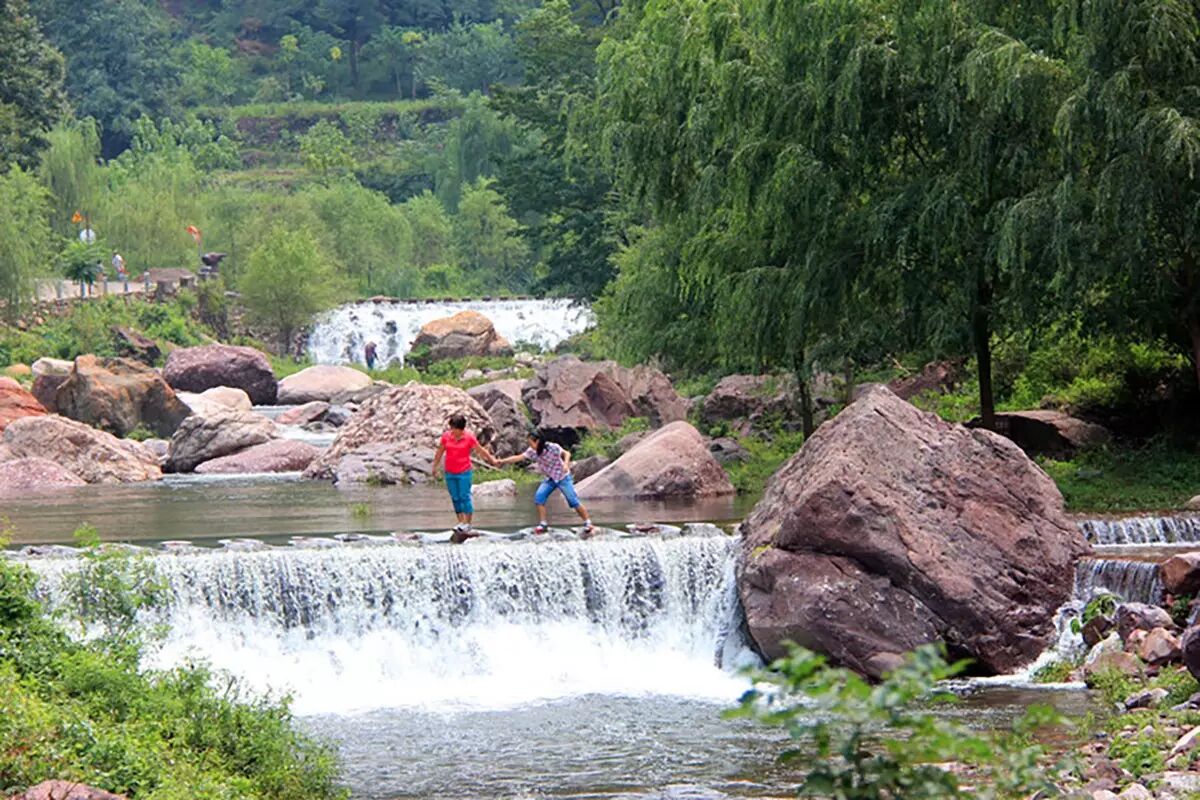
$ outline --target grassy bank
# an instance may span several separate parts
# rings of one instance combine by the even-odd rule
[[[1080,453],[1074,459],[1063,461],[1042,459],[1038,462],[1056,482],[1070,511],[1101,513],[1180,509],[1191,498],[1200,493],[1200,452],[1156,442],[1141,447],[1115,446]]]
[[[80,579],[69,589],[76,613],[53,618],[31,596],[34,579],[28,568],[0,559],[0,795],[4,796],[50,777],[81,782],[141,800],[220,800],[230,799],[315,800],[347,796],[337,784],[339,765],[334,749],[297,731],[286,700],[250,696],[233,677],[214,674],[202,666],[188,666],[162,672],[140,667],[141,656],[153,635],[135,623],[136,612],[163,594],[148,563],[92,549]],[[83,643],[68,635],[68,627],[85,626],[96,636]]]

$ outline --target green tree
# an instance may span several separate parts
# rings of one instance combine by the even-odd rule
[[[434,265],[456,263],[454,248],[454,233],[451,219],[441,202],[429,190],[411,198],[402,204],[401,208],[409,224],[412,234],[412,262],[418,269],[423,270]]]
[[[62,56],[43,36],[25,0],[12,0],[0,6],[0,100],[0,171],[7,164],[17,162],[27,169],[37,166],[37,153],[45,144],[46,134],[67,111],[66,97],[63,90],[64,64]]]
[[[397,26],[384,26],[367,42],[363,49],[363,57],[367,64],[379,70],[395,88],[395,96],[415,98],[417,85],[415,70],[419,49],[424,40],[423,34],[419,31]]]
[[[87,215],[94,213],[103,178],[103,169],[98,163],[100,148],[99,130],[94,120],[89,119],[61,123],[52,130],[48,137],[49,146],[42,152],[39,176],[52,195],[53,208],[50,218],[54,231],[61,236],[73,236],[76,230],[72,217],[77,212]]]
[[[246,308],[254,319],[274,330],[280,337],[281,352],[286,355],[292,352],[295,334],[311,321],[314,315],[331,307],[338,301],[342,293],[337,274],[330,259],[321,249],[315,237],[308,231],[279,228],[266,236],[262,243],[251,252],[239,285]]]
[[[299,138],[300,151],[306,168],[320,176],[323,181],[328,181],[333,177],[346,175],[352,172],[356,166],[352,143],[336,124],[326,119],[321,119]]]
[[[502,288],[515,292],[524,291],[530,284],[528,249],[520,234],[520,225],[509,213],[503,198],[487,179],[480,179],[464,188],[454,224],[455,245],[463,268],[477,285],[487,288]]]
[[[177,104],[180,70],[171,48],[172,21],[158,3],[147,0],[114,0],[110,2],[81,4],[67,0],[33,0],[31,6],[51,42],[67,56],[67,89],[79,117],[91,116],[100,123],[103,151],[108,156],[116,155],[127,146],[132,136],[135,121],[145,115],[155,118],[167,117]]]
[[[420,49],[416,68],[418,77],[428,85],[439,84],[466,93],[477,91],[488,94],[494,84],[519,81],[520,77],[520,64],[516,57],[513,42],[500,21],[484,24],[466,24],[458,21],[447,32],[428,36]]]
[[[412,235],[408,219],[400,208],[389,203],[384,195],[364,188],[352,181],[341,181],[307,191],[303,194],[323,224],[322,240],[326,248],[354,281],[360,291],[369,294],[411,286],[412,281],[407,271],[412,268]]]
[[[19,315],[22,304],[33,296],[35,289],[35,278],[45,272],[54,255],[53,235],[48,223],[50,204],[49,194],[34,177],[17,166],[13,166],[5,173],[0,173],[0,300],[3,304],[5,316],[11,321]]]
[[[494,177],[505,160],[521,149],[523,136],[511,120],[501,117],[479,93],[475,92],[467,97],[463,113],[448,124],[444,149],[434,168],[435,191],[447,209],[453,212],[457,209],[463,186],[474,182],[482,177]]]
[[[1200,10],[1189,0],[1082,3],[1075,0],[1061,0],[1059,43],[1070,65],[1075,86],[1062,105],[1057,128],[1064,155],[1059,182],[1021,208],[1011,227],[1010,249],[1016,259],[1053,261],[1083,309],[1091,311],[1089,322],[1123,334],[1153,338],[1167,335],[1191,356],[1200,383],[1200,232],[1195,224],[1200,208],[1200,90],[1196,76],[1200,61]]]
[[[213,46],[191,39],[181,48],[180,59],[182,63],[181,86],[181,100],[191,105],[228,103],[238,92],[242,79],[238,64],[227,49]]]

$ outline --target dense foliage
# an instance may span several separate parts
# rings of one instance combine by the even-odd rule
[[[83,562],[86,575],[77,585],[86,595],[74,622],[85,624],[98,634],[85,643],[75,640],[32,596],[34,577],[27,568],[0,558],[0,743],[0,794],[54,777],[82,782],[139,799],[178,800],[185,798],[274,798],[280,800],[343,797],[343,791],[335,785],[337,762],[330,748],[297,732],[285,702],[246,697],[235,681],[197,666],[159,672],[138,666],[146,642],[129,632],[139,611],[155,600],[154,579],[148,564],[93,548]]]

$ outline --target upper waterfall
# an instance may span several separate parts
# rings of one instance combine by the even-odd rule
[[[498,299],[493,300],[395,301],[364,301],[342,306],[319,317],[309,337],[308,353],[313,362],[328,364],[363,363],[365,343],[376,342],[379,364],[402,363],[421,327],[429,322],[467,310],[477,311],[490,319],[498,333],[516,346],[526,342],[544,350],[551,350],[568,338],[587,329],[594,321],[590,308],[568,299]]]

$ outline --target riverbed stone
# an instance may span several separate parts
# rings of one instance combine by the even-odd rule
[[[24,417],[9,424],[3,433],[3,444],[18,458],[38,457],[51,461],[88,483],[119,483],[161,480],[162,472],[156,460],[137,442],[118,438],[106,432],[58,415]]]
[[[451,316],[430,321],[423,326],[412,344],[416,356],[409,356],[416,364],[475,356],[510,356],[513,352],[511,344],[496,332],[494,325],[485,315],[473,310],[464,310]]]
[[[170,353],[163,368],[163,376],[174,389],[197,393],[216,387],[227,386],[243,389],[254,404],[267,405],[276,403],[278,385],[269,358],[262,352],[250,347],[218,344],[210,344],[196,347],[178,348]]]
[[[307,468],[320,453],[319,449],[309,444],[294,440],[276,439],[244,449],[232,454],[205,461],[194,468],[196,474],[253,474],[291,472],[300,472]]]
[[[1069,457],[1078,451],[1102,445],[1112,440],[1111,432],[1100,425],[1075,418],[1061,411],[1042,409],[997,413],[995,417],[995,431],[1015,441],[1027,454],[1060,457]],[[978,420],[974,420],[969,424],[974,426],[982,423]]]
[[[43,357],[36,360],[32,365],[33,383],[31,391],[49,413],[57,413],[55,398],[58,388],[66,380],[74,366],[74,361]]]
[[[29,493],[48,491],[63,487],[81,486],[86,485],[85,481],[58,464],[43,458],[32,457],[0,461],[0,498],[15,498]]]
[[[20,387],[21,386],[5,385],[0,387],[0,433],[14,421],[24,417],[44,415],[48,412],[32,393]]]
[[[1114,629],[1115,623],[1112,617],[1098,613],[1082,626],[1081,635],[1086,646],[1092,647],[1104,639]]]
[[[370,376],[363,372],[346,366],[322,364],[306,368],[279,381],[277,403],[285,405],[298,405],[315,401],[330,402],[332,398],[344,392],[352,392],[364,389],[372,383]]]
[[[478,402],[491,417],[492,425],[496,433],[489,447],[498,457],[507,457],[524,451],[528,446],[528,433],[530,424],[525,415],[518,387],[514,393],[512,384],[523,385],[523,381],[513,380],[487,383],[468,389],[467,393]]]
[[[273,422],[254,412],[229,409],[222,409],[205,416],[195,414],[185,419],[170,441],[168,468],[176,472],[190,472],[204,462],[232,454],[278,437],[278,431]]]
[[[1183,662],[1193,677],[1200,681],[1200,626],[1192,626],[1186,630],[1181,638],[1181,656]]]
[[[311,401],[298,406],[279,415],[275,421],[282,425],[302,425],[322,420],[331,407],[329,403],[324,401]]]
[[[1125,710],[1133,710],[1147,708],[1157,708],[1169,694],[1169,690],[1159,687],[1155,687],[1141,690],[1132,694],[1125,698],[1124,703]]]
[[[1159,627],[1169,630],[1177,630],[1169,613],[1160,607],[1142,603],[1130,602],[1118,605],[1115,615],[1115,622],[1117,631],[1123,642],[1127,642],[1134,631],[1138,630],[1149,631]]]
[[[1165,590],[1172,595],[1193,595],[1200,591],[1200,551],[1196,551],[1173,555],[1160,565],[1160,574]]]
[[[511,479],[499,479],[473,484],[472,489],[472,497],[477,500],[503,499],[517,497],[518,489],[516,482]]]
[[[1155,666],[1178,660],[1181,656],[1181,647],[1179,638],[1172,632],[1163,627],[1156,627],[1149,631],[1137,651],[1140,658],[1150,665]]]
[[[580,482],[597,473],[612,463],[612,460],[602,455],[595,455],[581,459],[577,461],[573,460],[571,466],[572,477],[576,483]]]
[[[123,437],[138,429],[148,430],[160,437],[170,437],[191,411],[177,396],[158,371],[137,360],[122,358],[101,358],[94,355],[84,355],[77,358],[69,375],[56,392],[55,404],[59,414]]]
[[[583,498],[623,498],[646,499],[714,497],[733,494],[735,490],[727,474],[709,451],[703,436],[690,423],[679,421],[671,423],[649,435],[612,463],[579,484],[578,491]]]
[[[455,387],[414,383],[390,388],[367,400],[340,430],[333,443],[305,472],[307,478],[333,480],[340,484],[367,481],[394,483],[429,480],[433,451],[451,416],[462,414],[467,418],[468,428],[486,446],[495,435],[490,416],[479,404],[464,391]]]
[[[768,659],[782,656],[787,639],[830,656],[835,662],[876,678],[881,668],[918,645],[941,640],[988,672],[1009,673],[1033,661],[1055,639],[1054,612],[1071,596],[1075,561],[1091,551],[1079,530],[1064,513],[1062,497],[1052,480],[1010,441],[990,432],[953,425],[908,404],[883,387],[872,387],[836,418],[822,426],[770,480],[763,497],[741,527],[743,552],[738,584],[752,638]]]
[[[1162,800],[1187,800],[1200,794],[1200,772],[1175,770],[1162,773],[1157,787],[1158,797]]]
[[[704,398],[701,410],[701,418],[706,424],[728,423],[738,434],[747,435],[767,425],[799,420],[800,416],[798,383],[793,375],[758,375],[736,374],[722,378],[710,393]]]
[[[23,792],[14,796],[9,800],[126,800],[125,796],[116,794],[80,783],[62,780],[48,780],[27,789]]]

